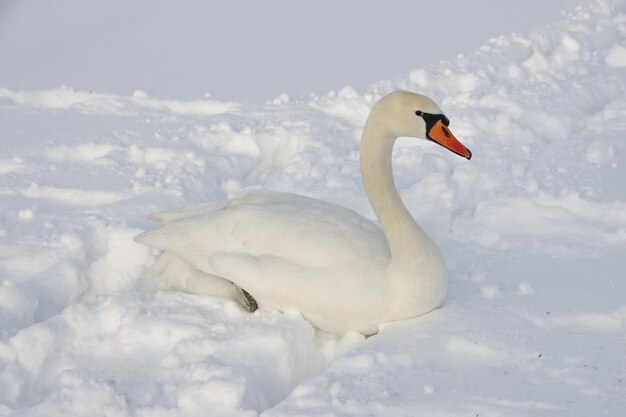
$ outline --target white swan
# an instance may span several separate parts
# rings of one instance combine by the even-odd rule
[[[226,201],[201,205],[154,215],[163,225],[138,235],[136,241],[164,251],[152,270],[171,287],[234,299],[256,309],[255,300],[262,310],[297,310],[320,330],[337,333],[353,330],[366,334],[376,333],[380,323],[418,316],[437,308],[443,301],[447,288],[447,271],[443,257],[435,244],[417,224],[403,204],[394,184],[392,172],[392,150],[395,140],[400,136],[429,139],[468,159],[472,154],[447,130],[448,120],[429,97],[405,91],[397,91],[382,98],[372,108],[362,134],[360,163],[364,189],[383,230],[352,210],[315,199],[287,193],[254,192]]]

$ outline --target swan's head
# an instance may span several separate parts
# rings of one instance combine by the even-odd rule
[[[394,137],[412,137],[430,140],[463,157],[470,159],[472,154],[463,144],[456,139],[448,127],[450,122],[436,103],[428,97],[420,94],[399,90],[385,96],[376,103],[372,109],[368,123],[373,122],[389,132]]]

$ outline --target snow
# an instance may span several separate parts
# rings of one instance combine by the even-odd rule
[[[558,21],[561,11],[574,7],[580,0],[497,2],[490,0],[474,0],[471,4],[457,0],[418,3],[410,0],[388,0],[383,7],[376,2],[319,0],[314,3],[295,3],[289,0],[276,0],[254,7],[249,3],[191,0],[182,5],[166,0],[109,0],[105,3],[64,0],[62,6],[37,0],[3,0],[0,4],[0,54],[3,58],[0,74],[4,86],[14,90],[50,89],[66,83],[79,90],[105,91],[127,95],[138,88],[160,97],[195,98],[206,92],[219,99],[252,100],[271,100],[284,92],[293,97],[306,97],[313,91],[325,91],[348,84],[363,90],[376,79],[403,77],[409,70],[474,50],[488,38],[513,31],[526,31],[538,25]],[[372,53],[382,59],[371,59]]]
[[[605,61],[607,65],[614,67],[626,67],[626,48],[621,45],[616,45],[610,49],[607,54]]]
[[[414,70],[404,78],[378,82],[367,88],[345,87],[303,99],[295,92],[277,93],[265,103],[226,101],[196,94],[197,99],[160,97],[142,91],[92,90],[70,80],[50,86],[0,87],[0,416],[175,416],[179,415],[262,416],[546,416],[626,416],[626,300],[626,186],[626,82],[623,51],[626,40],[626,5],[621,0],[596,0],[579,6],[557,23],[491,39],[474,52]],[[382,95],[398,87],[421,92],[437,100],[450,118],[452,131],[474,152],[469,162],[428,143],[400,139],[394,154],[395,180],[410,211],[441,247],[450,269],[450,292],[442,308],[418,318],[382,325],[379,334],[366,339],[359,334],[331,335],[317,331],[295,311],[246,313],[234,302],[159,288],[146,275],[157,254],[131,239],[149,227],[148,214],[172,208],[231,197],[245,190],[264,189],[295,192],[344,205],[372,218],[359,178],[358,141],[367,110]]]

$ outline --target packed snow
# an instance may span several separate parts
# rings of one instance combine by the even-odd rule
[[[374,80],[404,76],[412,69],[474,50],[490,37],[513,31],[527,31],[540,24],[558,20],[563,10],[572,8],[581,0],[529,0],[510,2],[487,0],[439,0],[435,1],[387,0],[384,5],[374,1],[355,0],[302,2],[275,0],[255,5],[239,2],[212,0],[188,0],[181,4],[167,0],[109,0],[105,1],[65,0],[54,2],[35,0],[1,0],[0,5],[0,78],[2,86],[14,89],[50,89],[66,83],[79,90],[89,89],[127,94],[138,89],[163,97],[196,98],[208,91],[214,97],[229,100],[270,100],[284,92],[292,96],[308,95],[312,91],[325,91],[348,84],[363,90]],[[425,42],[435,34],[436,42]]]
[[[348,87],[295,100],[283,93],[263,104],[227,102],[200,95],[196,100],[157,97],[140,90],[128,95],[63,86],[39,89],[0,88],[0,415],[13,416],[348,416],[626,416],[626,3],[620,0],[595,0],[578,7],[557,24],[491,39],[474,53],[412,71],[405,79],[381,81],[362,91]],[[450,291],[442,308],[414,319],[384,324],[377,335],[367,338],[355,333],[332,335],[315,330],[297,311],[247,313],[235,302],[161,288],[149,279],[148,270],[158,253],[132,241],[134,236],[152,226],[146,215],[168,209],[227,198],[254,189],[289,191],[338,203],[373,218],[359,179],[358,140],[370,106],[382,95],[399,88],[424,93],[438,101],[451,121],[451,129],[474,153],[470,162],[425,141],[399,140],[394,153],[395,181],[409,210],[441,247],[450,268]]]

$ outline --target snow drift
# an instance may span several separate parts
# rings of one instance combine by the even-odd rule
[[[0,202],[0,416],[159,415],[289,416],[298,415],[562,416],[621,415],[626,407],[624,347],[626,312],[623,252],[626,248],[626,121],[626,7],[621,0],[599,0],[575,10],[560,24],[493,39],[473,54],[412,72],[406,80],[381,81],[362,93],[348,87],[301,102],[281,96],[265,105],[162,99],[139,91],[129,97],[62,87],[48,90],[15,91],[0,87]],[[451,269],[451,292],[443,308],[422,317],[382,327],[380,334],[365,341],[353,333],[342,338],[318,333],[295,312],[246,314],[234,303],[192,295],[146,290],[146,271],[156,255],[131,240],[148,226],[147,213],[233,196],[245,189],[269,189],[294,192],[342,204],[372,217],[359,180],[358,137],[368,110],[377,98],[397,87],[422,92],[440,101],[456,134],[475,152],[471,162],[463,163],[428,143],[400,142],[394,155],[395,179],[409,210],[442,247]]]

